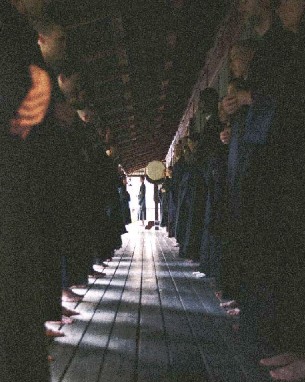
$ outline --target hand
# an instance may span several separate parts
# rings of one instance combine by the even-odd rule
[[[241,90],[236,93],[237,101],[237,102],[239,106],[240,107],[244,105],[251,105],[252,103],[252,99],[251,92],[249,91]]]
[[[225,114],[231,115],[235,113],[239,108],[237,97],[236,95],[228,95],[230,96],[225,96],[222,101],[222,108]]]
[[[224,109],[223,104],[221,101],[219,104],[218,111],[218,115],[221,122],[221,123],[225,124],[228,123],[228,122],[230,118],[229,114],[226,113]]]
[[[250,91],[246,91],[242,90],[244,91],[239,91],[234,95],[225,96],[222,102],[222,107],[225,113],[231,115],[238,111],[241,106],[246,105],[250,105],[252,102],[251,92]]]
[[[10,130],[11,134],[16,135],[25,140],[29,133],[34,126],[42,122],[48,109],[51,97],[51,82],[48,74],[46,71],[35,65],[31,65],[29,69],[32,82],[32,85],[26,96],[23,100],[17,112],[17,116],[10,121]]]
[[[231,137],[231,128],[226,128],[225,130],[220,133],[220,139],[222,143],[226,145],[229,144]]]

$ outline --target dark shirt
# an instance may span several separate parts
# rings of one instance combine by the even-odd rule
[[[278,21],[266,34],[259,50],[257,51],[250,69],[249,79],[253,91],[254,97],[262,95],[272,98],[276,103],[276,116],[277,120],[276,139],[283,139],[287,142],[295,141],[298,134],[293,127],[300,127],[303,123],[305,116],[305,35],[303,27],[298,33],[294,33],[283,28],[283,26]]]
[[[218,114],[212,114],[210,118],[206,121],[205,127],[202,133],[201,132],[201,137],[199,146],[197,156],[201,157],[201,161],[205,161],[209,158],[221,155],[222,156],[226,154],[227,148],[221,142],[219,137],[220,133],[223,129],[223,127],[217,115]]]

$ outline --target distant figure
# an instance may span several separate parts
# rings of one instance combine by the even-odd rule
[[[125,226],[131,223],[131,214],[129,205],[130,199],[130,195],[128,191],[127,190],[127,184],[128,184],[127,180],[126,175],[122,175],[121,178],[121,184],[119,188],[119,190],[121,205],[124,222]]]
[[[138,196],[139,209],[138,212],[138,220],[141,220],[143,225],[144,225],[144,221],[146,220],[146,197],[145,199],[146,191],[146,187],[144,183],[145,178],[142,174],[140,177],[140,180],[141,184]]]

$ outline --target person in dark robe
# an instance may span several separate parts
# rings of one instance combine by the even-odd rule
[[[121,247],[122,243],[121,235],[127,233],[127,231],[124,223],[124,219],[123,212],[121,206],[119,190],[121,184],[120,177],[119,159],[118,150],[116,143],[112,139],[106,146],[106,153],[108,158],[109,168],[109,173],[110,185],[107,202],[107,214],[110,220],[112,236],[112,243],[111,247],[113,252]]]
[[[118,178],[117,167],[112,158],[108,156],[105,144],[102,139],[100,130],[101,128],[96,111],[92,105],[85,105],[86,107],[77,111],[87,136],[88,144],[86,151],[89,159],[90,167],[89,175],[91,180],[88,184],[91,188],[90,204],[89,208],[91,219],[91,233],[89,233],[92,248],[91,259],[95,258],[92,254],[96,253],[97,265],[102,265],[103,261],[109,258],[114,249],[120,248],[121,242],[121,235],[125,228],[123,224],[123,219],[121,211],[118,189]],[[102,271],[100,275],[91,268],[90,275],[100,276],[106,275]]]
[[[131,223],[131,214],[129,205],[130,201],[130,195],[127,189],[128,184],[126,175],[125,174],[121,176],[121,180],[122,184],[119,187],[119,191],[121,204],[124,222],[125,226]]]
[[[179,193],[179,189],[184,171],[185,165],[185,160],[184,156],[182,140],[179,140],[175,146],[174,153],[174,162],[172,174],[172,188],[171,197],[172,195],[171,211],[173,223],[173,234],[177,241],[177,230],[176,232],[177,224],[178,207]],[[179,243],[176,244],[179,245]]]
[[[59,230],[62,241],[61,249],[62,257],[62,267],[63,299],[69,301],[78,301],[82,296],[78,295],[72,291],[71,286],[85,286],[88,282],[88,274],[97,277],[102,277],[106,274],[93,269],[93,265],[98,256],[101,261],[109,257],[110,249],[110,243],[101,237],[110,237],[110,223],[106,211],[106,202],[108,198],[110,183],[109,174],[112,170],[105,152],[104,144],[98,131],[102,130],[94,106],[95,99],[91,80],[84,72],[82,63],[72,60],[67,60],[57,69],[58,73],[57,79],[59,87],[69,104],[78,114],[71,126],[63,126],[62,131],[62,140],[67,145],[66,149],[61,144],[63,161],[59,172],[62,178],[58,188],[62,191],[58,199],[62,200],[61,215],[58,220],[63,222]]]
[[[230,125],[219,135],[223,144],[229,144],[228,169],[227,180],[228,180],[226,197],[227,207],[225,218],[226,222],[226,231],[224,235],[220,279],[222,297],[231,301],[224,304],[229,308],[232,304],[236,307],[241,285],[242,265],[241,258],[247,247],[244,235],[244,226],[241,213],[242,200],[241,189],[242,180],[247,171],[247,165],[258,144],[254,142],[247,142],[245,138],[249,135],[251,117],[263,106],[260,102],[256,107],[256,111],[248,113],[250,105],[244,105],[235,113],[230,115],[226,114],[226,104],[233,94],[233,99],[236,93],[249,90],[249,84],[247,80],[249,75],[249,68],[253,59],[255,52],[260,44],[263,34],[267,32],[273,19],[269,0],[240,2],[240,9],[247,21],[253,24],[254,34],[253,38],[238,41],[229,49],[229,63],[232,79],[228,87],[228,93],[221,102],[220,110],[225,122]],[[264,106],[265,114],[264,119],[265,123],[271,118],[273,111],[272,103],[268,101]],[[228,314],[234,314],[239,313],[239,309],[229,309]]]
[[[187,218],[189,211],[189,199],[188,197],[190,184],[191,168],[190,163],[191,153],[188,145],[185,145],[183,152],[183,163],[179,163],[183,165],[180,168],[180,182],[174,183],[174,188],[176,183],[178,186],[177,198],[176,219],[176,224],[175,231],[176,239],[179,245],[179,256],[185,259],[184,246],[186,231]]]
[[[141,221],[143,226],[146,219],[146,187],[144,181],[145,183],[145,176],[141,175],[140,178],[141,185],[140,186],[138,197],[138,203],[139,207],[138,212],[138,220]]]
[[[167,228],[168,236],[170,237],[174,237],[175,235],[175,227],[176,211],[176,207],[174,201],[174,197],[173,176],[173,166],[168,166],[167,170],[168,180],[168,188],[167,186],[168,192],[168,221]]]
[[[254,104],[265,99],[275,101],[275,111],[271,123],[262,126],[257,120],[252,126],[247,139],[261,144],[253,157],[243,184],[244,203],[243,210],[249,250],[245,253],[244,260],[242,318],[256,333],[259,343],[267,342],[271,352],[278,355],[271,358],[262,359],[261,364],[277,368],[269,372],[274,379],[285,380],[299,380],[304,378],[304,339],[302,335],[304,331],[304,307],[300,302],[304,297],[305,273],[303,250],[304,246],[304,199],[301,195],[304,188],[304,178],[302,171],[304,160],[304,78],[305,74],[304,29],[301,23],[305,7],[305,2],[301,0],[282,1],[277,1],[277,12],[279,19],[265,35],[263,43],[254,58],[249,77],[251,84],[251,92],[240,94],[231,103],[232,111],[242,104]]]
[[[230,116],[230,136],[227,171],[226,204],[226,213],[224,216],[226,229],[224,233],[223,248],[223,257],[221,261],[221,273],[220,271],[222,297],[226,299],[235,299],[235,306],[239,295],[241,268],[241,257],[244,250],[243,227],[243,223],[241,213],[242,204],[241,187],[241,180],[247,168],[248,159],[255,147],[255,145],[248,144],[243,140],[249,107],[245,105],[234,114]],[[248,90],[249,86],[246,81],[241,78],[235,78],[228,83],[227,97],[234,95],[237,91]]]
[[[274,314],[275,320],[269,324],[274,330],[276,353],[280,355],[292,353],[297,359],[292,362],[289,361],[287,366],[270,372],[273,378],[282,379],[288,375],[290,380],[304,379],[304,339],[301,334],[304,330],[304,308],[300,302],[304,295],[305,277],[304,248],[305,242],[304,235],[305,229],[303,213],[305,203],[302,194],[305,184],[303,169],[305,158],[304,154],[305,124],[304,106],[305,84],[305,39],[304,26],[301,22],[305,8],[305,2],[301,0],[292,0],[288,2],[280,1],[277,10],[281,22],[274,27],[266,37],[266,44],[253,69],[253,85],[257,92],[269,95],[275,100],[275,116],[268,136],[266,149],[258,158],[252,169],[259,178],[254,183],[266,186],[267,192],[258,192],[254,212],[255,219],[261,227],[256,252],[266,251],[269,259],[265,261],[263,274],[270,274],[272,283],[270,287],[275,307]],[[264,173],[259,173],[262,163],[267,163]],[[276,364],[279,359],[275,358],[275,366],[284,366]],[[263,82],[263,76],[269,79]],[[269,240],[265,246],[267,235]],[[282,333],[280,337],[275,331]],[[284,362],[282,356],[280,362]]]
[[[63,65],[56,68],[52,68],[56,79],[54,86],[59,86],[60,91],[57,95],[54,107],[55,117],[52,130],[49,138],[53,143],[52,173],[54,173],[54,180],[50,188],[50,197],[53,201],[50,208],[53,214],[53,222],[51,231],[56,239],[55,247],[61,260],[61,278],[62,300],[78,302],[83,298],[70,288],[74,286],[86,286],[88,282],[88,274],[90,270],[90,257],[87,251],[93,252],[90,237],[92,233],[92,218],[90,218],[92,195],[92,190],[89,186],[91,165],[88,152],[91,147],[90,134],[83,127],[81,122],[71,104],[70,99],[61,89],[61,83],[57,80],[66,74],[66,69]],[[41,37],[40,46],[44,53],[44,38]]]
[[[167,168],[165,171],[165,176],[164,180],[161,185],[161,187],[159,191],[160,209],[161,218],[160,225],[162,227],[167,227],[168,225],[168,220],[169,194],[169,190],[170,184],[169,186],[170,181],[168,176],[167,175]]]
[[[180,256],[193,261],[198,261],[199,257],[200,239],[202,231],[202,225],[204,213],[204,180],[201,174],[201,163],[202,153],[199,149],[200,136],[199,133],[193,132],[188,136],[188,146],[190,151],[190,155],[188,161],[188,171],[184,175],[184,187],[181,191],[180,199],[181,201],[179,214],[180,222],[180,227],[184,226],[182,240],[180,238]],[[191,125],[195,122],[192,119]]]
[[[249,105],[242,106],[238,112],[231,115],[227,115],[225,104],[238,91],[244,91],[249,90],[249,85],[247,79],[249,75],[249,68],[253,59],[255,52],[259,45],[261,37],[270,28],[272,19],[272,14],[269,0],[258,1],[254,1],[240,2],[239,9],[245,18],[249,23],[253,24],[254,34],[253,38],[238,41],[229,49],[229,64],[232,80],[229,82],[227,94],[220,103],[220,113],[226,126],[220,135],[221,142],[226,145],[229,145],[228,164],[226,202],[227,206],[224,217],[226,230],[223,234],[223,254],[221,262],[220,275],[220,286],[222,298],[231,300],[221,304],[229,307],[228,314],[239,314],[239,309],[229,309],[232,307],[236,308],[238,305],[238,297],[241,286],[241,269],[242,265],[240,256],[245,250],[245,240],[243,236],[243,224],[240,212],[242,202],[241,197],[241,181],[242,175],[246,172],[248,159],[257,145],[245,142],[243,136],[245,133],[245,125],[249,126],[247,119]],[[273,113],[271,108],[269,116]]]
[[[202,157],[201,161],[202,175],[204,179],[204,214],[203,227],[201,233],[200,262],[199,270],[209,277],[214,277],[217,285],[219,283],[220,265],[222,254],[222,233],[223,227],[222,223],[224,211],[224,202],[227,156],[227,150],[221,143],[219,136],[222,129],[222,124],[219,119],[218,113],[218,107],[219,97],[217,91],[213,88],[207,88],[202,91],[203,108],[206,114],[206,120],[204,129],[201,134],[201,147]]]
[[[0,42],[1,48],[0,105],[1,165],[1,228],[0,247],[1,265],[0,269],[2,284],[0,295],[1,320],[0,327],[0,381],[5,382],[19,381],[30,382],[49,382],[49,375],[44,328],[44,310],[42,302],[44,297],[41,287],[43,276],[42,257],[46,256],[47,250],[44,241],[44,234],[41,229],[43,196],[46,191],[35,166],[39,163],[40,154],[31,138],[31,131],[36,128],[44,129],[44,118],[48,109],[51,96],[51,83],[37,45],[37,37],[26,21],[8,1],[4,0],[0,4]]]
[[[66,315],[77,314],[77,312],[72,311],[62,306],[62,258],[61,253],[64,246],[61,246],[62,230],[59,223],[62,219],[63,215],[59,201],[64,195],[62,188],[67,182],[60,182],[62,170],[66,175],[69,173],[68,166],[64,169],[64,165],[68,165],[67,155],[70,151],[70,146],[65,132],[71,127],[76,116],[76,112],[71,106],[58,85],[57,76],[58,64],[66,54],[66,35],[64,29],[60,26],[56,24],[45,15],[43,21],[34,23],[35,30],[38,32],[38,44],[52,81],[52,100],[48,117],[48,129],[44,129],[43,134],[39,131],[39,142],[41,153],[45,152],[45,162],[48,163],[48,170],[43,169],[42,177],[47,173],[48,188],[49,192],[46,198],[45,216],[49,215],[49,219],[45,219],[48,225],[45,229],[51,241],[49,246],[50,250],[50,255],[46,257],[44,285],[45,293],[45,302],[47,313],[46,318],[47,336],[62,336],[64,334],[49,327],[49,321],[60,324],[72,322]],[[51,141],[53,144],[53,150],[48,149]],[[81,295],[76,297],[80,299]]]

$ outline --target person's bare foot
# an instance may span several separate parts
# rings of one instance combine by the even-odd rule
[[[58,331],[48,328],[47,327],[45,333],[47,337],[63,337],[66,335],[62,332]]]
[[[83,298],[83,296],[78,294],[77,294],[68,288],[62,291],[62,301],[67,302],[80,302]]]
[[[296,354],[292,353],[285,353],[283,354],[277,355],[272,357],[261,359],[259,363],[263,366],[271,367],[276,366],[274,367],[284,366],[289,364],[295,361],[299,358]]]
[[[94,271],[89,275],[89,278],[101,278],[106,277],[106,273],[102,272]]]
[[[297,381],[304,380],[305,378],[305,358],[303,358],[294,361],[288,365],[285,366],[271,371],[270,372],[271,377],[276,380],[289,381]]]
[[[62,321],[60,320],[57,320],[53,321],[47,321],[46,324],[57,325],[59,326],[62,325]]]
[[[240,310],[239,308],[235,308],[233,309],[229,309],[227,310],[227,314],[231,316],[236,316],[240,315]]]
[[[75,321],[75,319],[63,315],[62,317],[61,324],[64,325],[70,325],[74,323]]]
[[[88,285],[86,284],[75,284],[77,285],[73,285],[69,288],[72,289],[84,289],[88,287]]]
[[[93,265],[93,269],[96,271],[101,272],[103,271],[105,267],[104,265]],[[107,267],[108,267],[108,263],[106,266]]]
[[[72,310],[69,309],[63,306],[62,307],[62,314],[67,317],[70,317],[74,315],[80,315],[80,313],[76,311]]]
[[[191,264],[195,263],[194,262],[194,260],[192,259],[187,258],[189,259],[185,259],[185,262]]]
[[[68,325],[73,323],[74,321],[74,319],[69,317],[63,316],[62,316],[61,320],[55,321],[47,321],[47,324],[51,324],[60,326],[62,325],[66,325],[64,324]]]
[[[225,308],[236,308],[238,305],[236,301],[235,300],[231,300],[226,302],[220,303],[220,307]]]

